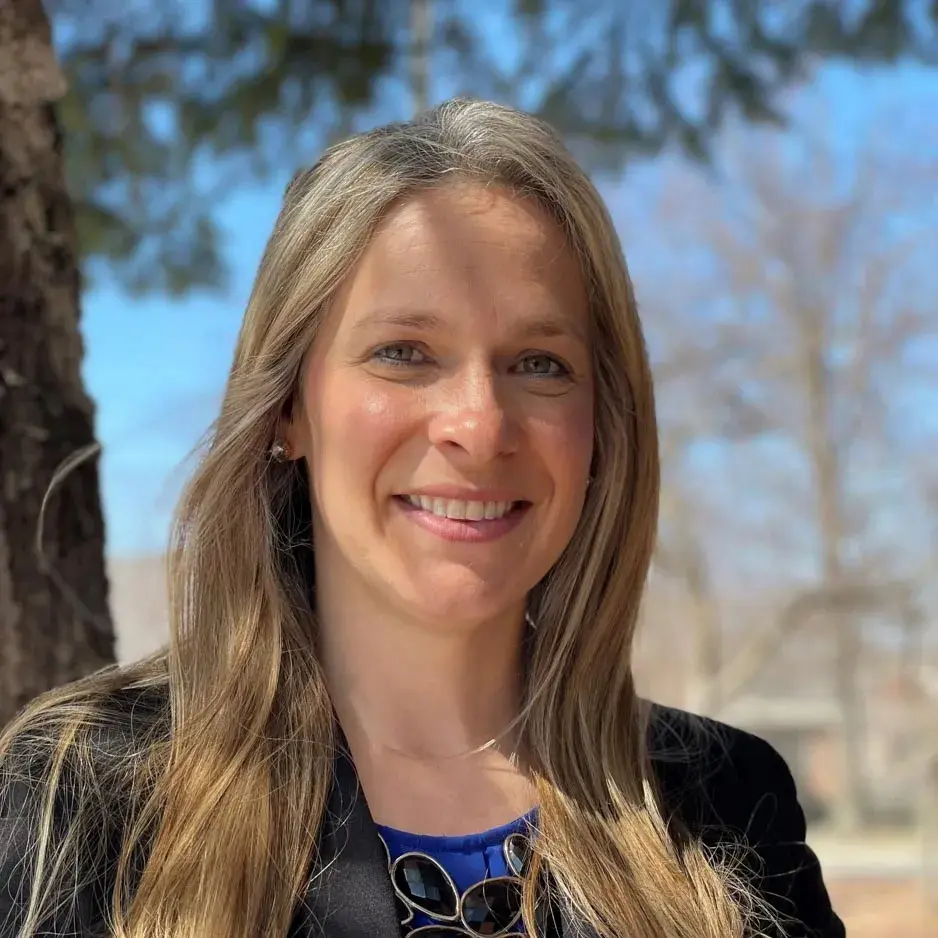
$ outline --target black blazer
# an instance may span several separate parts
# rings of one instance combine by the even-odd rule
[[[788,766],[768,743],[750,734],[676,710],[653,705],[649,739],[667,814],[683,829],[713,845],[742,837],[751,849],[745,868],[751,884],[787,925],[783,933],[768,927],[766,934],[787,938],[844,938],[845,928],[832,909],[816,855],[804,844],[805,822]],[[327,866],[300,903],[287,938],[399,938],[399,929],[385,855],[351,763],[339,756],[334,787],[321,836],[319,857]],[[29,886],[23,864],[35,835],[36,787],[28,771],[0,793],[0,938],[15,938],[22,923]],[[106,936],[104,910],[108,907],[120,825],[102,820],[101,864],[87,873],[81,893],[39,932],[44,936]],[[144,706],[138,694],[115,709],[116,718],[102,744],[103,759],[111,746],[132,746],[140,721],[164,710],[166,705]],[[557,909],[541,924],[549,938],[596,938],[595,932],[564,909]],[[61,823],[67,823],[67,804],[61,803]]]

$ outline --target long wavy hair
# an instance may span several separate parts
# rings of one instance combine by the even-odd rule
[[[408,122],[387,125],[338,143],[290,183],[250,297],[218,418],[178,508],[168,560],[171,639],[167,650],[131,666],[107,669],[36,700],[7,728],[0,743],[5,784],[28,763],[37,787],[29,901],[20,935],[29,937],[59,904],[71,902],[87,871],[116,854],[109,908],[111,934],[124,938],[282,938],[308,882],[333,775],[337,731],[318,652],[308,481],[301,465],[271,463],[267,451],[297,389],[302,364],[335,294],[389,208],[424,188],[457,180],[499,185],[539,203],[561,227],[582,265],[591,309],[596,390],[594,476],[578,528],[563,555],[529,597],[538,626],[531,643],[522,733],[540,803],[537,854],[524,888],[524,919],[531,934],[546,862],[554,890],[605,938],[738,938],[746,933],[751,902],[732,869],[691,838],[676,838],[663,815],[648,754],[647,712],[635,689],[630,651],[658,522],[659,465],[652,381],[633,291],[613,224],[598,192],[551,128],[528,114],[491,103],[456,98]],[[114,703],[134,691],[134,704]]]

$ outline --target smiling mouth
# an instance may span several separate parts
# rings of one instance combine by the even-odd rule
[[[437,517],[455,521],[473,522],[498,520],[525,509],[532,503],[523,500],[509,501],[476,501],[442,498],[408,494],[395,496],[401,501],[412,508],[430,513]]]

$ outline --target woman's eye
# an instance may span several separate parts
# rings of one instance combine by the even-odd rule
[[[399,366],[424,364],[428,360],[426,355],[414,346],[407,344],[394,344],[378,348],[373,354],[374,359],[380,362]]]
[[[520,363],[519,370],[526,374],[537,376],[559,376],[567,374],[568,370],[557,359],[548,355],[539,354],[526,357]]]

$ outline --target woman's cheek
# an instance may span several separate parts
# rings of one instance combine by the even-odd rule
[[[563,478],[575,478],[588,473],[592,458],[594,437],[592,397],[584,394],[581,399],[569,401],[549,419],[543,419],[532,422],[531,429],[535,444],[545,460],[555,467],[554,475]]]
[[[413,392],[403,394],[391,384],[387,388],[353,386],[344,382],[331,388],[327,398],[330,406],[323,409],[320,421],[321,448],[327,460],[330,453],[335,454],[337,465],[330,467],[335,471],[358,477],[379,474],[387,457],[408,437],[408,428],[413,429],[417,423],[410,398]]]

